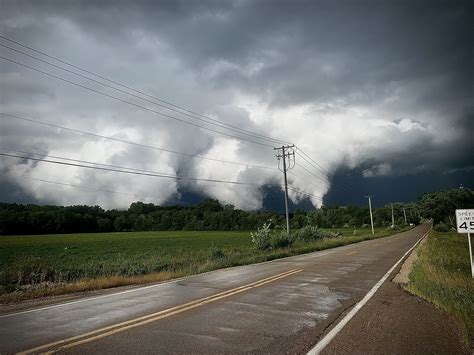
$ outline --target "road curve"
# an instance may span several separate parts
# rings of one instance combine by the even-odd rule
[[[259,264],[230,268],[173,281],[26,311],[0,316],[0,353],[11,353],[23,351],[27,353],[41,353],[51,351],[70,353],[246,353],[303,353],[312,348],[324,332],[351,307],[363,298],[372,287],[419,239],[429,229],[430,225],[421,225],[411,230],[388,237]]]

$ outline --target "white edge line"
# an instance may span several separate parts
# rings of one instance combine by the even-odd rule
[[[355,305],[348,314],[307,353],[307,355],[318,355],[334,338],[354,316],[373,296],[376,292],[381,286],[388,278],[393,271],[404,259],[424,238],[428,235],[432,228],[432,225],[429,230],[396,262],[387,272],[372,288],[364,297],[364,298]]]
[[[191,278],[201,276],[212,273],[222,272],[228,270],[241,267],[251,267],[257,265],[284,261],[288,259],[295,258],[315,253],[320,254],[317,256],[322,256],[336,252],[338,248],[332,248],[304,254],[299,254],[283,258],[279,258],[259,263],[249,264],[214,270],[198,274],[190,275],[167,281],[159,282],[155,284],[147,286],[143,286],[124,291],[111,293],[93,297],[89,297],[82,299],[44,307],[30,309],[22,311],[0,315],[0,319],[20,315],[57,308],[88,301],[91,301],[103,298],[117,296],[133,292],[140,291],[182,281]],[[385,238],[385,236],[381,238],[371,239],[345,245],[341,247],[347,247],[362,243]],[[396,236],[396,234],[386,237]],[[400,233],[407,232],[405,231]]]

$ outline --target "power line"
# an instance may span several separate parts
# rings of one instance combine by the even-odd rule
[[[321,187],[320,185],[315,185],[311,183],[307,180],[297,175],[293,172],[290,172],[290,175],[292,175],[298,178],[307,184],[317,189]],[[321,177],[314,174],[303,166],[298,164],[295,165],[301,168],[309,174],[315,177],[324,182],[328,182],[329,184],[329,181],[322,178]],[[305,193],[310,195],[308,196],[313,196],[313,197],[321,199],[322,202],[323,200],[324,199],[320,196],[316,196],[308,193]],[[303,192],[299,190],[298,190],[298,192]]]
[[[30,156],[21,156],[10,154],[0,153],[0,156],[2,156],[19,159],[32,160],[40,162],[44,162],[54,164],[77,167],[106,171],[116,172],[137,175],[155,177],[166,178],[176,180],[184,180],[215,183],[221,183],[239,185],[258,187],[273,186],[281,187],[281,185],[273,184],[266,184],[262,185],[248,182],[230,181],[214,179],[208,179],[189,177],[175,176],[168,174],[153,172],[141,171],[138,169],[128,168],[124,167],[120,169],[111,168],[105,167],[105,164],[99,164],[102,166],[93,166],[52,160],[35,158]],[[90,164],[97,164],[98,163],[88,162]],[[67,159],[66,157],[61,159]]]
[[[295,187],[291,185],[288,185],[288,188],[298,193],[306,195],[317,199],[323,202],[323,197],[312,194],[302,190],[300,190]]]
[[[291,176],[295,177],[305,183],[316,189],[320,188],[321,187],[320,185],[316,185],[310,182],[306,179],[305,179],[299,175],[294,173],[294,171],[290,171],[287,173]]]
[[[317,166],[321,171],[327,175],[330,175],[330,173],[327,169],[323,167],[314,160],[300,148],[298,147],[296,148],[297,152],[301,152],[302,154],[313,162],[313,164]],[[302,156],[299,154],[298,154],[298,155]]]
[[[18,175],[17,178],[20,178],[25,179],[57,185],[70,187],[82,189],[87,190],[103,192],[115,194],[125,195],[138,198],[144,198],[133,194],[122,192],[97,188],[94,188],[81,185],[77,185],[66,183],[61,182],[42,179],[35,178],[27,176],[22,175]]]
[[[328,181],[328,177],[323,171],[319,169],[310,161],[304,156],[302,155],[297,151],[296,150],[296,154],[304,160],[310,166],[317,169]]]
[[[67,72],[94,82],[126,94],[154,104],[172,111],[189,117],[198,120],[229,130],[236,131],[241,134],[245,134],[256,138],[265,140],[280,144],[286,142],[281,140],[246,130],[219,120],[214,119],[195,112],[143,92],[132,88],[132,87],[125,85],[77,66],[33,48],[22,44],[6,37],[0,35],[0,38],[9,41],[18,45],[72,67],[106,81],[153,99],[154,101],[149,100],[142,97],[89,77],[86,76],[73,71],[32,55],[6,45],[0,43],[0,46],[11,50]],[[167,104],[165,105],[155,102],[157,101]]]
[[[36,158],[29,156],[21,156],[12,154],[0,153],[0,156],[19,159],[31,160],[48,163],[68,166],[85,168],[97,170],[123,173],[137,175],[172,179],[177,180],[187,180],[203,182],[232,184],[237,185],[249,186],[258,188],[269,187],[278,187],[282,188],[284,186],[277,184],[258,184],[247,182],[230,181],[213,179],[206,179],[191,177],[184,177],[138,169],[123,167],[116,169],[111,165],[85,161],[81,161],[85,163],[100,166],[94,166],[53,160]],[[288,185],[289,188],[299,193],[316,198],[322,201],[322,197],[311,194],[305,191],[302,191],[291,185]],[[59,159],[71,161],[77,161],[73,159],[61,157],[55,157]],[[38,155],[42,155],[40,154],[24,152],[25,154]]]
[[[302,157],[298,152],[299,151],[300,152],[312,162],[313,167],[314,167],[319,170],[326,174],[327,178],[331,175],[330,171],[326,168],[322,166],[318,163],[300,148],[297,147],[297,154],[301,157]],[[334,180],[339,181],[340,184],[348,190],[352,190],[352,189],[351,185],[347,184],[340,179],[339,177],[334,177],[333,175]],[[306,159],[305,160],[308,162]]]
[[[12,39],[0,35],[0,37],[8,41],[50,58],[86,73],[133,91],[179,109],[215,122],[237,129],[240,133],[245,132],[249,135],[258,138],[280,143],[284,141],[252,132],[244,130],[239,127],[233,126],[224,122],[210,118],[182,107],[145,93],[92,72],[38,50],[32,48]],[[184,112],[176,110],[149,100],[143,98],[99,81],[75,72],[42,59],[3,44],[0,44],[2,46],[19,53],[52,66],[73,74],[100,84],[126,94],[130,95],[173,111],[195,119],[199,119]],[[303,154],[312,161],[311,165],[315,164],[318,169],[328,174],[330,174],[328,170],[324,168],[316,162],[307,154],[301,149],[300,150]],[[44,74],[52,76],[59,80],[67,80],[45,72],[38,71]],[[221,125],[217,124],[217,126],[226,129],[230,129]],[[200,120],[209,124],[215,124],[201,119]],[[81,85],[73,82],[66,81],[74,85]],[[227,135],[225,133],[217,131],[216,133]],[[246,140],[243,138],[232,136],[234,138]],[[36,69],[26,66],[30,69],[39,71]],[[185,121],[186,124],[192,124],[186,121]],[[22,65],[21,63],[15,62],[17,64]],[[157,113],[163,115],[160,111]],[[100,92],[102,94],[108,95],[107,94]],[[91,88],[86,89],[93,90]],[[206,127],[200,127],[206,129]],[[254,143],[260,143],[251,141]]]
[[[74,188],[86,190],[103,192],[115,194],[125,195],[137,198],[143,200],[141,201],[152,200],[149,198],[133,194],[115,191],[90,187],[82,185],[77,185],[54,181],[42,179],[34,178],[27,176],[21,175],[17,175],[16,178],[26,179],[46,183],[62,186],[72,187]],[[174,200],[167,200],[166,203],[175,203],[187,205],[190,205],[190,203],[184,201]]]
[[[141,169],[125,167],[120,166],[101,163],[93,162],[82,160],[70,158],[61,157],[47,154],[28,152],[23,151],[9,148],[4,148],[0,147],[0,151],[1,150],[25,154],[36,156],[46,157],[68,161],[80,163],[92,164],[98,166],[102,166],[110,168],[116,168],[148,173],[154,173],[162,175],[174,176],[176,175],[165,173],[157,172]]]
[[[200,159],[212,161],[243,166],[272,170],[278,170],[277,168],[265,166],[255,165],[246,163],[230,161],[207,157],[195,154],[184,153],[172,150],[148,145],[124,140],[112,137],[97,134],[90,132],[84,131],[63,126],[32,119],[4,113],[0,111],[0,115],[10,118],[21,120],[38,124],[55,128],[57,128],[77,133],[118,142],[144,148],[156,150],[179,155]]]
[[[259,145],[273,148],[273,146],[271,145],[259,142],[249,139],[241,137],[236,136],[209,128],[163,113],[149,108],[103,92],[89,87],[41,70],[19,62],[6,57],[0,56],[0,59],[2,59],[40,73],[44,75],[52,77],[56,79],[70,84],[90,91],[112,99],[116,100],[141,109],[176,121],[196,127],[216,133],[229,137],[234,138],[238,140],[245,141]]]
[[[329,176],[324,174],[323,168],[318,165],[316,165],[317,163],[311,158],[306,154],[305,155],[309,157],[307,158],[296,151],[296,154],[300,157],[313,168],[314,168],[320,172],[326,179],[327,180],[324,180],[320,177],[314,174],[313,174],[301,165],[299,165],[300,167],[310,174],[319,179],[326,182],[330,183]],[[342,189],[343,187],[346,191],[351,192],[352,188],[348,185],[340,182]],[[312,160],[308,160],[308,158],[310,159]]]
[[[16,178],[26,179],[29,180],[46,183],[62,186],[71,187],[84,190],[93,191],[105,192],[107,193],[123,195],[138,198],[143,200],[147,200],[148,198],[134,194],[104,189],[90,187],[82,185],[78,185],[61,182],[49,180],[41,179],[23,175],[17,175]],[[316,198],[322,201],[321,197],[313,195],[304,191],[299,190],[289,184],[290,189],[302,194]],[[177,203],[190,204],[183,201],[174,200],[173,202]]]
[[[296,166],[300,167],[302,169],[307,173],[325,183],[330,182],[326,179],[325,179],[322,177],[315,174],[306,168],[301,164],[296,164]]]
[[[73,71],[45,60],[19,50],[0,43],[0,45],[11,50],[54,67],[85,79],[139,99],[200,121],[242,134],[272,142],[287,143],[287,142],[275,138],[252,132],[216,119],[211,118],[151,95],[115,81],[65,61],[41,51],[25,45],[12,39],[0,35],[0,38],[37,53],[96,77],[157,101],[158,101],[170,106],[166,106],[105,83]],[[189,122],[148,108],[108,94],[38,69],[5,57],[0,58],[43,74],[79,87],[128,104],[180,122],[230,137],[269,147],[270,145],[240,137],[231,135]],[[329,171],[321,166],[302,150],[300,149],[303,154],[312,161],[311,165],[329,174]],[[217,160],[216,161],[232,163],[250,166],[249,164]],[[188,155],[184,153],[169,151],[177,154]],[[212,160],[212,158],[200,157],[205,159]],[[131,142],[123,142],[126,143],[135,144]],[[308,159],[303,159],[309,163]],[[260,167],[264,169],[270,167]],[[107,137],[102,136],[102,138],[111,138]],[[203,119],[196,117],[197,116],[202,117]]]
[[[234,164],[265,169],[277,170],[277,168],[268,167],[230,161],[216,159],[172,151],[165,149],[155,147],[127,141],[111,137],[104,136],[88,132],[57,125],[13,115],[0,112],[0,115],[13,118],[27,121],[70,131],[93,136],[107,139],[133,145],[141,146],[147,148],[161,150],[172,153],[214,161]],[[55,158],[58,159],[77,162],[87,163],[115,168],[119,168],[136,171],[151,172],[147,170],[124,167],[113,165],[68,158],[62,157],[23,151],[9,148],[4,148],[0,147],[0,149],[25,154]],[[292,171],[288,173],[309,185],[315,188],[321,187],[311,183]],[[322,198],[300,190],[296,191],[305,195],[318,198],[322,200]],[[302,166],[299,166],[310,174],[320,179],[320,177],[316,176]],[[296,189],[293,185],[292,190]]]
[[[111,85],[106,84],[100,81],[96,80],[75,72],[68,69],[54,64],[37,57],[31,55],[13,48],[0,43],[0,46],[4,47],[49,65],[67,72],[85,79],[99,84],[117,91],[126,94],[144,101],[172,111],[209,124],[217,126],[221,128],[230,130],[236,132],[240,134],[245,134],[254,137],[254,138],[267,140],[271,142],[280,144],[280,141],[265,137],[258,134],[251,133],[243,133],[240,128],[229,128],[224,125],[211,122],[207,120],[199,118],[184,112],[174,109],[139,96],[117,88]]]

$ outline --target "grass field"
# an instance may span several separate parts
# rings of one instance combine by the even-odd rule
[[[471,343],[474,336],[474,282],[471,276],[467,237],[453,232],[447,233],[431,232],[427,240],[418,250],[419,257],[410,275],[410,283],[406,286],[409,291],[432,302],[452,314],[459,320],[465,331],[465,339],[467,343]]]
[[[296,243],[292,248],[258,251],[253,247],[249,232],[204,232],[182,231],[80,234],[56,235],[15,236],[0,236],[0,303],[6,303],[17,300],[87,290],[160,281],[181,276],[199,273],[225,267],[260,262],[282,257],[344,245],[373,238],[369,229],[358,229],[355,237],[353,228],[332,230],[343,233],[341,237],[327,239],[310,243]],[[376,237],[388,236],[392,232],[382,228],[376,230]]]

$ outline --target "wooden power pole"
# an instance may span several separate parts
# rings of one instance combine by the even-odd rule
[[[294,145],[284,145],[273,149],[279,152],[276,155],[280,163],[281,160],[283,166],[281,170],[279,163],[279,169],[283,172],[284,178],[284,189],[285,205],[286,225],[287,233],[289,236],[290,230],[289,221],[288,198],[288,190],[287,175],[287,171],[291,169],[295,166],[295,160]]]

